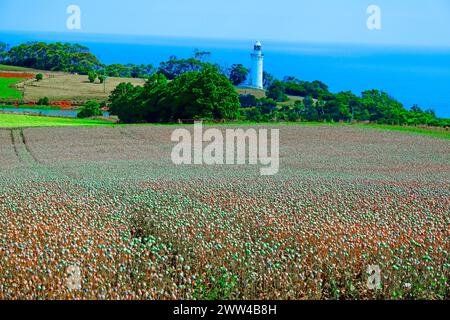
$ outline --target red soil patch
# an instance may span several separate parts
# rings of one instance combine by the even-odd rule
[[[63,108],[61,109],[68,108],[72,108],[73,106],[72,102],[67,100],[62,100],[64,101],[55,101],[50,103],[51,106],[57,106]]]
[[[23,78],[30,79],[34,78],[34,76],[33,74],[29,74],[13,73],[0,73],[0,77],[3,78]]]

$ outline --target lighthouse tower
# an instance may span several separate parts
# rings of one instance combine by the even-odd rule
[[[263,86],[263,68],[264,56],[262,52],[262,45],[260,41],[257,41],[254,46],[254,50],[252,54],[251,55],[252,62],[251,75],[251,86],[255,88],[261,89],[265,88]]]

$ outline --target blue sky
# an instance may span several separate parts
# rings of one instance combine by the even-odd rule
[[[100,0],[0,0],[0,31],[43,31],[66,32],[66,8],[73,3],[82,9],[82,29],[74,32],[93,33],[150,35],[185,37],[274,40],[292,41],[332,42],[440,46],[450,47],[450,0],[444,0],[308,0],[151,0],[130,0],[122,1]],[[369,31],[366,26],[367,15],[366,8],[373,3],[382,9],[382,29],[378,31]]]

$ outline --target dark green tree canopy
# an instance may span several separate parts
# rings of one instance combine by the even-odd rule
[[[146,122],[144,110],[143,105],[143,97],[144,87],[138,86],[134,86],[130,83],[120,83],[116,88],[111,94],[109,98],[111,103],[109,106],[109,110],[112,115],[117,115],[122,122],[127,123],[135,123]]]
[[[278,102],[284,102],[288,100],[287,96],[284,92],[284,87],[282,82],[278,80],[275,80],[270,86],[267,90],[267,97],[272,99]]]
[[[177,117],[183,119],[225,119],[229,120],[237,117],[239,106],[239,97],[231,83],[225,75],[219,73],[217,69],[213,67],[209,67],[199,72],[188,72],[178,77],[168,85],[171,96],[170,100],[173,100],[173,117]]]
[[[200,71],[185,72],[169,82],[163,74],[156,74],[149,78],[144,87],[134,86],[129,83],[119,85],[110,96],[111,103],[110,108],[111,113],[117,115],[122,122],[174,122],[180,119],[203,119],[207,120],[220,119],[232,120],[237,118],[239,113],[239,96],[228,78],[219,72],[215,67],[209,66]]]
[[[97,74],[94,70],[90,70],[88,73],[88,78],[89,82],[94,83],[97,78]]]
[[[86,118],[100,116],[103,114],[100,108],[100,104],[94,101],[88,101],[80,110],[77,116],[79,118]]]
[[[247,80],[249,69],[245,68],[242,64],[233,64],[229,72],[230,73],[229,78],[233,85],[237,86],[243,83]]]
[[[101,66],[101,62],[91,53],[87,47],[78,44],[58,43],[29,42],[11,48],[6,54],[4,58],[7,64],[44,70],[72,72],[77,72],[86,74],[89,70],[96,69]]]
[[[269,88],[272,84],[274,82],[275,78],[273,75],[265,71],[263,73],[263,86],[265,89]]]
[[[164,75],[167,79],[172,80],[184,73],[194,71],[199,71],[203,69],[208,64],[201,61],[195,58],[181,59],[177,59],[176,57],[172,57],[167,61],[161,62],[159,67],[158,72]]]
[[[246,94],[244,95],[240,95],[240,100],[241,108],[248,108],[257,106],[258,102],[258,100],[254,95],[250,94]]]

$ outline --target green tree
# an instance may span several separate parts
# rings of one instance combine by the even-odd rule
[[[301,105],[299,103],[298,105],[301,109],[302,107],[301,113],[302,119],[306,120],[307,121],[318,121],[319,119],[319,113],[313,98],[310,96],[306,96],[308,97],[305,97]]]
[[[266,89],[270,87],[275,80],[275,79],[273,75],[265,71],[263,73],[263,87]]]
[[[334,95],[330,93],[326,84],[322,82],[317,80],[312,82],[304,81],[298,79],[292,76],[284,77],[282,84],[283,84],[282,88],[284,93],[289,95],[305,97],[309,95],[313,98],[317,99],[321,98],[325,100],[332,99]]]
[[[272,115],[275,110],[277,109],[277,102],[274,100],[270,98],[261,98],[258,102],[258,104],[257,105],[260,110],[262,114],[267,115]]]
[[[415,104],[409,111],[407,111],[405,115],[406,119],[406,123],[409,125],[418,125],[439,126],[443,126],[443,127],[447,126],[448,119],[439,119],[433,110],[429,109],[425,111]]]
[[[83,74],[87,74],[89,70],[99,68],[101,65],[100,61],[91,53],[87,47],[78,44],[60,43],[29,42],[13,47],[3,56],[6,64],[44,70],[71,72],[75,72]]]
[[[147,65],[143,64],[139,65],[131,64],[121,65],[123,64],[112,64],[105,67],[105,75],[111,77],[134,78],[147,78],[154,74],[154,67],[150,64]]]
[[[165,108],[161,102],[163,98],[170,94],[167,87],[168,81],[166,77],[162,74],[158,73],[153,75],[149,78],[144,86],[143,98],[144,110],[143,118],[144,118],[146,122],[156,123],[165,121],[171,118],[171,108]]]
[[[263,119],[263,117],[259,108],[255,107],[251,107],[249,108],[241,109],[240,112],[242,120],[246,121],[257,122],[261,122]]]
[[[89,82],[94,83],[97,78],[97,73],[94,71],[92,70],[88,72],[88,78]]]
[[[348,93],[340,92],[332,97],[331,99],[325,102],[324,111],[325,117],[324,115],[325,120],[329,121],[333,120],[334,121],[348,121],[352,119],[352,113],[350,109],[350,97]]]
[[[246,94],[244,95],[240,95],[240,100],[241,108],[246,108],[253,107],[257,106],[258,102],[258,100],[254,95],[250,94]]]
[[[207,51],[201,51],[197,49],[195,49],[194,52],[194,58],[202,62],[206,62],[211,56],[211,52]]]
[[[106,76],[104,75],[98,75],[98,78],[101,84],[103,84],[106,79]]]
[[[109,108],[110,114],[118,116],[121,122],[126,123],[137,123],[146,122],[145,115],[145,110],[143,102],[143,97],[144,87],[138,86],[134,86],[130,83],[120,83],[111,94],[109,98],[110,103]]]
[[[406,122],[406,111],[401,103],[391,97],[387,93],[377,90],[369,90],[362,93],[361,103],[362,103],[364,109],[366,109],[370,115],[370,120],[378,123],[391,124],[401,124]]]
[[[0,42],[0,61],[3,61],[7,55],[7,53],[9,49],[9,45],[3,42]]]
[[[172,80],[186,72],[197,71],[201,71],[205,67],[211,65],[194,58],[184,59],[178,59],[175,57],[171,57],[170,60],[160,63],[160,68],[159,66],[158,72],[164,75],[167,79]]]
[[[241,64],[233,64],[231,68],[230,69],[230,73],[229,78],[233,85],[237,86],[245,82],[246,81],[248,76],[249,70],[246,68]]]
[[[219,73],[218,69],[214,67],[207,67],[199,72],[188,72],[183,74],[168,84],[168,94],[162,103],[164,107],[172,107],[172,117],[171,121],[178,119],[223,119],[230,120],[238,118],[240,104],[239,97],[232,84],[226,76]]]
[[[103,114],[100,108],[100,104],[94,101],[88,101],[80,110],[77,115],[78,118],[86,118],[100,116]]]
[[[239,96],[228,78],[213,67],[208,67],[201,71],[186,72],[169,82],[163,74],[156,74],[149,78],[144,87],[134,86],[129,83],[122,83],[113,91],[110,97],[110,110],[111,114],[117,115],[122,122],[130,123],[135,122],[174,122],[178,119],[236,119],[239,115]]]
[[[35,78],[38,82],[42,80],[43,80],[44,77],[42,73],[38,73],[40,74],[36,74]]]
[[[288,101],[288,98],[284,91],[283,83],[276,79],[268,89],[267,92],[267,97],[272,99],[278,102],[283,102]]]

